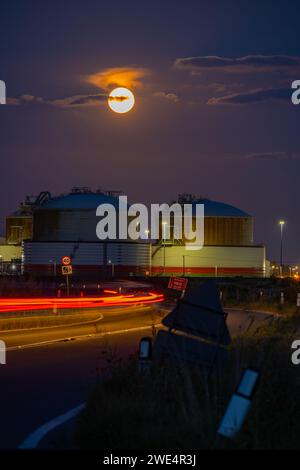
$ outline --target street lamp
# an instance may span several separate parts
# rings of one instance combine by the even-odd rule
[[[166,255],[165,248],[166,242],[165,244],[166,236],[166,230],[167,222],[165,221],[162,222],[163,228],[163,241],[164,249],[163,253],[164,259],[164,267],[163,272],[165,275],[166,261]]]
[[[111,277],[114,278],[114,262],[113,264],[111,260],[108,260],[108,263],[111,267]]]
[[[50,265],[54,266],[53,267],[53,275],[56,276],[57,270],[57,265],[56,261],[50,260],[49,261]],[[51,266],[50,267],[51,269]],[[52,269],[51,270],[52,272]]]
[[[280,275],[282,278],[283,268],[283,228],[285,224],[285,222],[284,220],[280,220],[279,222],[281,238],[280,236]]]

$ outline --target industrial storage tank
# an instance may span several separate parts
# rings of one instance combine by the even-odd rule
[[[190,195],[179,195],[178,200],[172,203],[178,203],[182,208],[182,215],[184,214],[183,207],[184,204],[192,204],[193,225],[196,226],[196,204],[204,204],[204,246],[251,246],[253,243],[253,217],[249,214],[238,208],[225,203],[201,198],[198,199]],[[170,226],[171,242],[179,244],[185,244],[188,240],[183,236],[181,240],[176,237],[176,229],[173,217],[171,213],[170,222]],[[163,240],[163,229],[161,226],[160,235]],[[184,226],[184,220],[181,225]],[[163,223],[162,218],[160,223]]]
[[[240,209],[228,204],[221,202],[213,201],[206,199],[202,199],[197,201],[204,204],[204,245],[211,246],[248,246],[253,244],[253,217]]]
[[[99,241],[96,235],[96,226],[99,219],[96,215],[96,209],[101,204],[110,204],[118,210],[118,198],[115,193],[107,194],[100,192],[92,192],[84,188],[82,189],[75,189],[69,194],[58,197],[51,198],[45,204],[38,207],[34,212],[33,235],[33,241],[62,242],[92,242]]]
[[[204,243],[202,248],[189,251],[185,245],[191,240],[176,238],[176,225],[171,217],[170,222],[162,221],[165,225],[170,224],[171,240],[166,240],[162,237],[152,248],[152,264],[151,269],[152,275],[161,276],[197,276],[220,277],[233,276],[256,277],[265,277],[269,275],[269,271],[265,247],[254,243],[253,228],[253,217],[249,214],[238,208],[228,204],[203,198],[197,198],[187,194],[182,194],[173,203],[181,205],[182,209],[184,204],[191,204],[194,227],[196,220],[196,204],[204,204]],[[161,225],[161,235],[164,229]]]
[[[93,192],[87,188],[76,188],[69,194],[51,198],[35,209],[33,217],[33,236],[32,241],[24,243],[24,268],[25,272],[41,275],[56,275],[60,273],[61,258],[69,255],[72,261],[74,275],[88,274],[109,276],[148,275],[151,263],[151,246],[148,242],[121,240],[99,240],[96,233],[96,228],[100,218],[96,213],[97,207],[102,204],[109,204],[114,207],[118,216],[119,204],[119,192],[109,191],[105,192],[99,191]]]

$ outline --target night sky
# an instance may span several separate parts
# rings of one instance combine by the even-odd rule
[[[255,216],[255,241],[266,244],[268,259],[279,259],[279,218],[285,218],[285,262],[300,263],[299,177],[300,171],[300,107],[291,103],[291,82],[300,79],[300,2],[286,1],[201,0],[189,1],[91,1],[13,1],[1,1],[0,51],[0,78],[6,82],[8,104],[0,106],[1,203],[0,208],[1,232],[5,215],[15,210],[26,195],[36,195],[43,189],[55,194],[67,192],[75,185],[96,188],[123,190],[132,202],[170,202],[178,193],[187,192],[236,205]],[[125,115],[117,115],[107,108],[107,95],[117,85],[127,86],[135,93],[136,103],[134,110]]]

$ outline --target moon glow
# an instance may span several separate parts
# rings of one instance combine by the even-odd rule
[[[123,114],[129,112],[133,108],[135,101],[134,95],[129,89],[122,87],[118,87],[111,91],[108,98],[108,104],[111,110],[117,113]]]

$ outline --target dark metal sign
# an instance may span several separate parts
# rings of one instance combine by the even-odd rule
[[[170,357],[178,361],[197,363],[211,368],[215,363],[224,360],[227,352],[225,346],[229,345],[231,341],[229,332],[226,323],[227,314],[223,311],[220,300],[220,296],[216,284],[212,281],[208,281],[194,291],[186,293],[183,298],[179,299],[176,306],[171,313],[163,319],[162,323],[169,331],[160,331],[157,336],[155,344],[155,354],[159,357]]]

